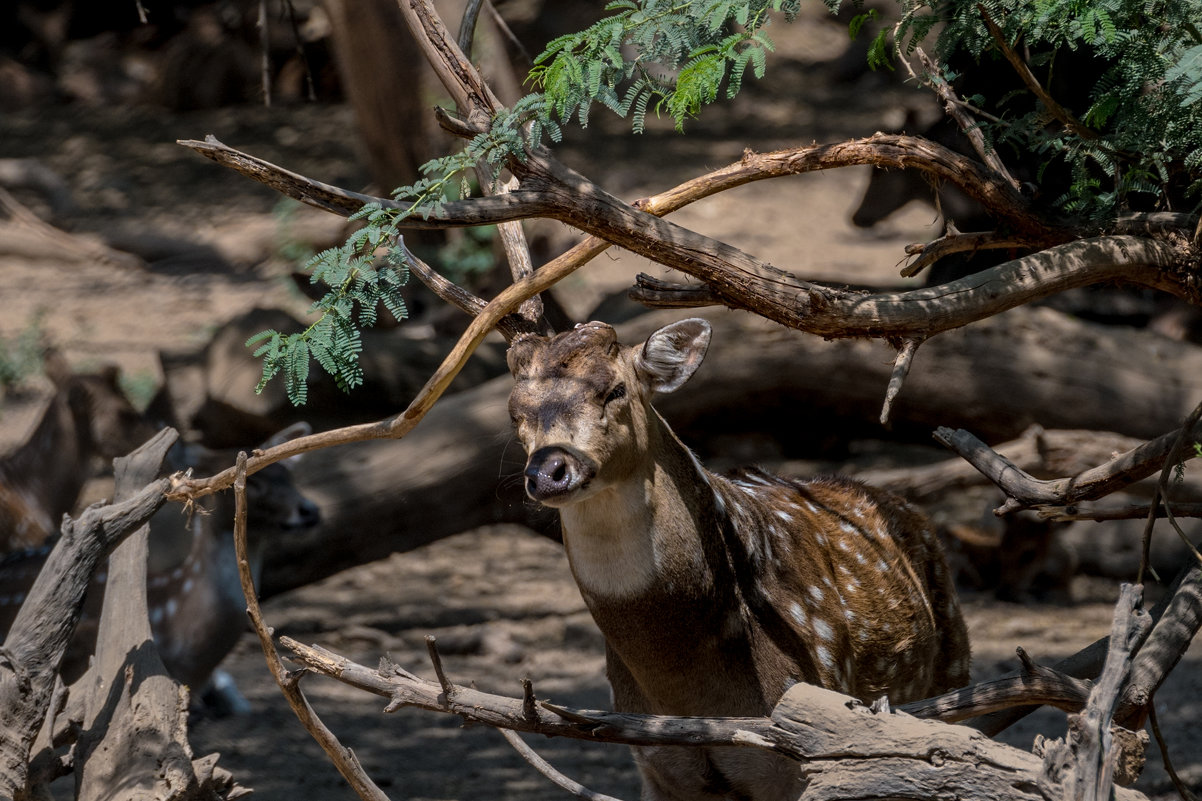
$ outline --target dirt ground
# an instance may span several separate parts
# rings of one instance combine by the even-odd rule
[[[8,340],[33,327],[44,333],[79,367],[118,362],[133,392],[147,398],[160,378],[157,351],[198,348],[218,323],[258,304],[303,311],[307,304],[284,277],[291,264],[279,254],[291,226],[334,232],[330,219],[288,210],[272,193],[177,146],[175,140],[210,135],[318,179],[355,189],[367,184],[347,107],[238,108],[173,116],[151,109],[50,108],[0,117],[0,157],[36,157],[67,181],[77,208],[57,221],[66,229],[102,235],[115,244],[157,236],[211,245],[222,260],[169,255],[141,268],[82,256],[58,240],[6,227],[0,238],[0,336]],[[470,531],[421,549],[351,570],[268,602],[266,619],[282,634],[322,645],[369,665],[383,656],[430,678],[424,636],[437,636],[449,676],[482,689],[519,696],[522,677],[532,678],[538,695],[568,706],[607,708],[601,639],[574,587],[560,547],[517,527]],[[812,278],[861,283],[892,281],[905,244],[930,238],[933,213],[914,204],[879,229],[859,231],[847,222],[868,174],[857,170],[748,186],[684,210],[674,218]],[[397,799],[553,799],[565,795],[526,765],[495,731],[460,727],[458,719],[409,709],[384,716],[382,700],[313,677],[304,684],[317,710],[388,794]],[[740,101],[730,130],[706,119],[683,141],[657,133],[566,148],[566,159],[620,194],[631,199],[737,159],[742,150],[870,133],[899,121],[899,99],[868,78],[838,91],[822,83],[787,109],[757,106],[754,91]],[[264,667],[257,643],[246,636],[225,665],[254,708],[248,717],[197,720],[193,733],[196,754],[220,751],[222,764],[264,801],[298,798],[351,799],[353,794],[291,714]],[[1067,604],[1009,604],[979,594],[965,596],[977,680],[1014,668],[1017,645],[1045,664],[1069,655],[1108,632],[1115,583],[1079,578]],[[1195,789],[1202,787],[1202,650],[1195,646],[1156,701],[1177,766]],[[627,752],[620,747],[545,740],[533,744],[555,765],[594,790],[633,800],[639,789]],[[608,254],[561,289],[571,312],[582,313],[607,289],[627,284],[637,271],[662,272],[630,254]],[[0,416],[0,445],[6,448],[24,437],[45,398],[46,385],[37,382],[6,399]],[[1064,714],[1042,711],[1004,735],[1005,741],[1029,749],[1034,733],[1062,734]],[[831,56],[803,38],[782,55],[784,70],[803,81],[805,65]],[[1154,745],[1141,789],[1159,796],[1171,792]]]

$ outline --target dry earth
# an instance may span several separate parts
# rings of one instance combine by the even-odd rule
[[[228,143],[335,184],[358,188],[366,182],[357,160],[352,114],[342,107],[292,107],[171,116],[151,109],[49,109],[0,118],[0,157],[35,157],[67,179],[78,210],[59,221],[64,227],[121,242],[157,235],[210,244],[225,260],[172,257],[141,267],[81,257],[60,240],[5,227],[0,234],[0,335],[8,340],[35,323],[79,367],[117,361],[143,396],[159,381],[157,351],[198,347],[218,323],[254,305],[279,305],[298,311],[306,305],[282,277],[288,265],[277,253],[277,240],[297,237],[296,230],[334,232],[332,221],[308,214],[291,234],[280,231],[277,197],[173,144],[175,140],[214,134]],[[268,602],[267,619],[281,633],[323,645],[369,665],[385,655],[429,678],[424,636],[437,635],[449,674],[459,682],[516,696],[522,676],[533,679],[538,695],[569,706],[607,707],[601,641],[572,583],[560,548],[519,528],[477,530],[352,571]],[[677,214],[683,224],[720,237],[810,277],[861,283],[892,281],[903,244],[929,238],[930,210],[913,205],[882,229],[865,234],[847,223],[867,173],[850,171],[745,187]],[[460,728],[459,720],[413,710],[382,715],[383,702],[326,680],[308,679],[305,685],[317,709],[392,797],[416,799],[562,799],[563,794],[525,765],[494,731]],[[728,130],[709,120],[683,141],[654,133],[568,150],[568,158],[624,197],[633,198],[736,159],[746,143],[758,148],[869,133],[896,120],[898,100],[869,78],[838,91],[822,84],[790,106],[759,106],[754,91],[741,100]],[[294,718],[266,672],[256,643],[246,637],[226,665],[255,709],[248,717],[197,720],[193,741],[197,754],[220,751],[222,763],[263,800],[354,797]],[[978,679],[1012,668],[1015,645],[1050,664],[1108,632],[1114,584],[1082,579],[1067,605],[1005,604],[972,595],[966,601]],[[1168,740],[1191,786],[1202,786],[1202,741],[1197,720],[1202,704],[1201,653],[1195,646],[1156,701]],[[632,800],[638,783],[622,747],[547,740],[535,744],[554,764],[594,789]],[[659,269],[628,254],[610,254],[562,288],[571,311],[584,313],[606,288],[623,285],[638,271]],[[23,438],[46,393],[36,382],[23,393],[6,398],[0,420],[0,441],[7,446]],[[1006,740],[1027,749],[1035,732],[1062,733],[1065,716],[1044,711],[1007,734]],[[803,37],[784,53],[784,70],[801,82],[805,64],[832,55]],[[1141,788],[1160,795],[1170,790],[1154,747]]]

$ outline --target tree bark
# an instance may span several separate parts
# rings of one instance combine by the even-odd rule
[[[25,798],[30,746],[46,717],[58,668],[79,617],[85,590],[98,561],[130,532],[142,525],[162,503],[167,480],[153,481],[163,454],[174,439],[174,431],[162,433],[127,458],[134,469],[143,467],[141,482],[127,483],[116,504],[90,507],[77,519],[64,522],[63,533],[18,614],[0,651],[0,798]]]

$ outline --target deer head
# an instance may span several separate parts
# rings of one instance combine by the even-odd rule
[[[615,483],[625,481],[646,461],[653,395],[677,390],[693,375],[704,357],[712,332],[707,322],[694,317],[657,330],[640,346],[620,346],[612,326],[595,321],[553,337],[526,335],[515,340],[508,353],[508,365],[516,381],[508,406],[518,436],[529,456],[524,473],[528,496],[550,507],[564,507],[589,497]]]

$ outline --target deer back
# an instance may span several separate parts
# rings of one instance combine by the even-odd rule
[[[188,512],[176,505],[165,505],[150,520],[147,586],[148,611],[156,643],[168,671],[182,683],[199,689],[246,628],[245,602],[241,589],[233,540],[234,501],[232,489],[199,500],[198,507]],[[260,573],[264,546],[274,538],[300,535],[320,522],[319,509],[295,486],[289,465],[277,462],[247,477],[247,546],[253,574]],[[0,560],[0,632],[6,632],[49,553],[49,546],[13,553]],[[81,675],[93,650],[107,575],[102,563],[90,586],[81,619],[60,671],[69,684]],[[195,470],[211,473],[232,464],[235,454],[193,448],[176,458],[191,462]],[[308,432],[304,424],[286,429],[264,446]]]

